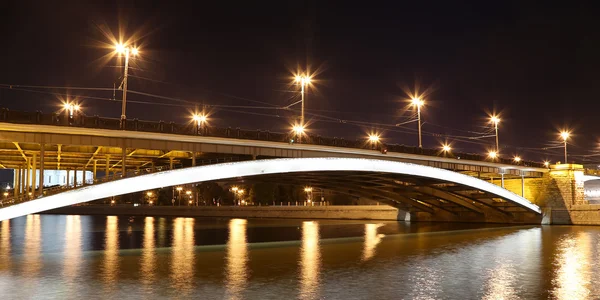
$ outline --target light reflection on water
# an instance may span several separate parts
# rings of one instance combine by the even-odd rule
[[[194,243],[194,225],[195,219],[191,218],[177,218],[173,220],[173,238],[171,252],[171,285],[184,294],[189,294],[194,282],[194,264],[195,260]]]
[[[364,245],[362,260],[367,261],[371,259],[375,254],[376,247],[381,241],[381,239],[386,235],[382,234],[378,234],[377,229],[384,224],[365,224],[365,228]]]
[[[112,286],[118,279],[119,275],[119,241],[118,220],[118,216],[106,216],[105,243],[103,272],[102,276],[103,280],[108,286]]]
[[[585,232],[580,232],[574,236],[570,235],[562,238],[559,243],[559,252],[556,258],[555,265],[558,267],[556,271],[556,276],[553,281],[555,287],[552,293],[557,299],[589,299],[593,292],[590,289],[592,273],[591,267],[595,262],[591,262],[591,239],[589,233]],[[595,297],[600,296],[596,294]]]
[[[319,278],[321,263],[319,240],[319,223],[312,221],[302,222],[302,239],[300,263],[300,299],[319,299]]]
[[[247,265],[248,261],[248,254],[246,233],[247,225],[247,220],[243,219],[232,219],[229,223],[229,236],[227,244],[227,268],[226,277],[228,297],[230,299],[241,299],[241,293],[247,285],[248,275]]]
[[[81,264],[82,246],[82,241],[81,220],[79,215],[68,215],[66,218],[65,236],[64,245],[65,245],[64,252],[65,257],[64,262],[63,272],[66,279],[72,280],[78,276],[79,270]]]
[[[146,217],[144,221],[143,245],[140,270],[141,268],[141,275],[142,283],[146,286],[151,285],[155,279],[155,275],[156,255],[155,248],[154,231],[155,233],[154,224],[154,217]]]
[[[28,277],[36,277],[42,266],[41,257],[41,232],[40,215],[28,215],[26,217],[24,249],[24,253],[23,276]]]
[[[284,220],[268,221],[238,219],[224,220],[148,217],[144,218],[33,215],[0,223],[0,299],[54,298],[47,294],[51,292],[67,298],[132,298],[275,299],[365,299],[595,299],[600,298],[600,287],[594,284],[598,279],[596,258],[600,257],[600,227],[515,227],[436,232],[436,224],[420,224]]]

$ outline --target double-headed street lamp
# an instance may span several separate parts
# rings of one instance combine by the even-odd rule
[[[493,114],[490,118],[490,122],[494,125],[495,132],[496,148],[496,153],[499,153],[499,146],[498,127],[499,122],[500,124],[500,119],[498,116],[494,115]]]
[[[74,113],[80,111],[80,107],[78,104],[74,104],[69,102],[65,102],[63,105],[63,107],[65,111],[67,114],[68,124],[71,125],[74,123]]]
[[[564,142],[564,157],[565,163],[568,163],[567,148],[567,143],[569,136],[570,138],[570,133],[567,131],[562,131],[560,134],[560,135]]]
[[[413,106],[415,106],[417,109],[418,130],[418,138],[419,148],[422,148],[422,144],[421,125],[421,107],[424,105],[424,101],[421,99],[417,97],[413,97],[411,102]]]
[[[138,48],[127,45],[121,44],[123,43],[119,43],[115,45],[115,50],[119,55],[124,55],[125,59],[123,82],[122,87],[123,85],[122,109],[121,121],[120,125],[121,129],[126,129],[126,101],[127,87],[128,71],[130,55],[137,56],[139,52]]]

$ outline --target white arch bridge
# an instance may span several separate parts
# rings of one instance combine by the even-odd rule
[[[477,221],[537,223],[541,218],[541,209],[526,199],[492,183],[452,171],[416,164],[375,159],[345,158],[283,158],[246,161],[193,167],[166,171],[122,179],[83,187],[9,206],[0,209],[0,221],[26,215],[109,197],[163,187],[207,181],[239,180],[241,178],[248,182],[266,182],[305,185],[331,190],[340,193],[375,199],[394,206],[403,211],[409,212],[412,220]]]

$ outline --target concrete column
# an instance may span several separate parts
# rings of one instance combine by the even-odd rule
[[[522,171],[521,173],[521,196],[524,197],[525,189],[525,177],[524,177],[525,175]]]
[[[122,155],[122,176],[123,178],[126,177],[126,159],[127,149],[125,146],[125,140],[123,140]]]
[[[107,155],[106,158],[105,175],[105,177],[109,177],[110,175],[110,155]]]
[[[73,187],[77,187],[78,182],[77,181],[77,173],[78,171],[76,166],[74,169],[74,176],[73,183]]]
[[[70,186],[70,169],[66,169],[66,187],[69,188]]]
[[[39,180],[38,193],[41,197],[43,195],[44,177],[44,162],[45,148],[45,144],[41,144],[40,149],[40,164],[39,171],[40,169],[39,176]]]
[[[16,168],[15,170],[14,168],[14,179],[13,190],[14,196],[15,198],[19,196],[20,195],[19,190],[20,192],[20,168]]]
[[[21,169],[20,167],[19,178],[19,194],[22,195],[24,194],[24,189],[25,183],[24,185],[25,175],[25,170],[26,166],[24,165],[22,165]]]
[[[86,182],[86,169],[84,166],[82,169],[82,186],[85,186]]]
[[[28,157],[26,161],[26,170],[25,177],[26,175],[25,182],[25,188],[24,195],[27,196],[30,191],[30,187],[31,169],[31,158]]]
[[[173,162],[174,158],[173,157],[169,157],[170,169],[171,171],[173,168]]]
[[[32,181],[31,188],[32,196],[35,196],[36,194],[36,186],[37,180],[36,176],[37,160],[37,155],[35,152],[32,156]]]
[[[94,184],[97,178],[97,161],[95,158],[93,161],[93,180]]]
[[[196,166],[196,153],[194,152],[191,153],[192,159],[192,165],[193,167]]]

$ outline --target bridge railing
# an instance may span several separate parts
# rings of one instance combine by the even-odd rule
[[[125,130],[186,135],[199,135],[204,136],[291,143],[293,141],[298,143],[298,137],[291,133],[281,133],[259,130],[247,130],[238,128],[205,126],[199,129],[193,123],[187,124],[178,124],[171,122],[131,119],[126,122]],[[107,118],[96,116],[88,116],[81,114],[76,114],[71,118],[65,114],[34,112],[28,112],[14,111],[3,108],[0,112],[0,122],[23,124],[32,124],[66,126],[105,129],[120,130],[120,120],[116,118]],[[310,134],[304,134],[300,140],[304,144],[377,150],[384,152],[390,152],[425,155],[430,156],[446,156],[452,158],[456,158],[480,161],[484,161],[488,158],[482,155],[467,153],[458,153],[446,154],[436,149],[428,149],[404,145],[379,143],[375,146],[363,140],[351,140],[333,137],[326,137]],[[543,168],[543,163],[528,161],[521,161],[518,165]],[[516,164],[512,159],[498,158],[494,161],[505,164]]]

